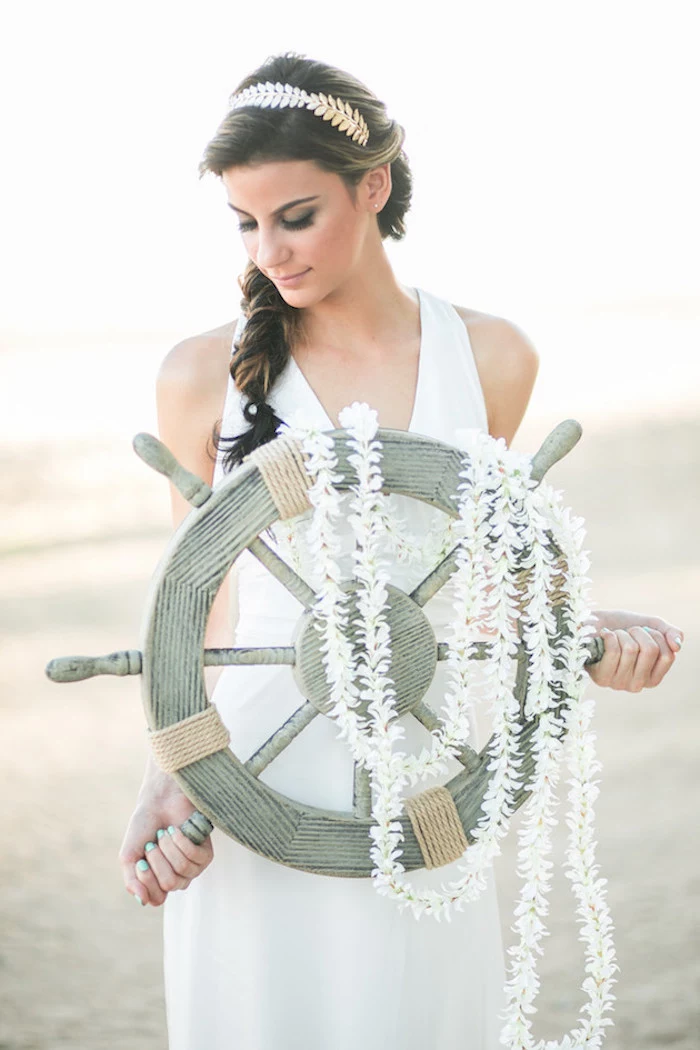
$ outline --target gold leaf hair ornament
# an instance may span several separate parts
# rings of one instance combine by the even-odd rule
[[[368,128],[363,116],[348,103],[337,97],[315,92],[308,93],[298,87],[286,84],[266,82],[250,86],[232,97],[230,101],[230,109],[254,106],[264,108],[306,108],[332,125],[362,146],[366,146],[369,136]]]

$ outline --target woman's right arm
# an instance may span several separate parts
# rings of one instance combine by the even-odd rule
[[[160,368],[156,390],[160,438],[182,466],[212,484],[214,466],[211,451],[212,426],[222,417],[226,389],[233,324],[220,329],[182,341],[168,355]],[[183,889],[212,861],[213,852],[210,838],[201,846],[196,846],[178,829],[195,808],[173,779],[159,769],[149,754],[140,791],[119,854],[126,889],[145,904],[161,905],[170,890]],[[205,645],[209,647],[225,647],[232,644],[227,581],[215,599],[207,626]],[[172,523],[176,528],[192,508],[171,485]]]

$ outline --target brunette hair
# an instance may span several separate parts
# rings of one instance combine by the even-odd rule
[[[273,56],[241,81],[234,93],[261,82],[290,84],[306,91],[336,96],[360,111],[370,132],[367,145],[361,145],[302,108],[241,107],[230,110],[206,147],[199,168],[200,177],[209,171],[219,176],[230,167],[284,160],[312,160],[323,170],[339,174],[351,193],[366,172],[390,162],[393,190],[377,218],[381,237],[399,240],[405,235],[404,217],[410,205],[412,182],[408,161],[402,149],[405,129],[387,116],[385,105],[362,83],[349,74],[327,64],[292,53]],[[288,361],[299,326],[299,311],[285,302],[274,285],[250,260],[240,281],[242,294],[241,311],[247,323],[234,345],[230,369],[236,387],[247,399],[242,411],[250,429],[231,437],[222,437],[216,427],[214,438],[216,446],[225,450],[224,469],[229,470],[254,449],[274,438],[280,421],[267,401],[268,394]]]

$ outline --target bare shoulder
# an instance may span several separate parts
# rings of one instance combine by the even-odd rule
[[[515,368],[525,374],[536,373],[539,359],[536,349],[523,331],[513,322],[498,316],[455,305],[455,309],[467,328],[478,369],[499,370],[505,366]]]
[[[178,389],[182,395],[189,393],[199,398],[206,391],[218,392],[228,373],[232,341],[235,329],[235,320],[217,328],[186,338],[173,347],[165,357],[160,367],[157,380],[159,391]]]
[[[161,364],[156,385],[156,395],[159,433],[162,440],[183,466],[208,482],[212,480],[215,455],[214,431],[222,417],[226,397],[232,340],[235,329],[235,321],[220,327],[185,339],[172,348]],[[180,520],[186,511],[186,504],[173,489],[173,504],[175,520]]]
[[[504,437],[509,444],[521,422],[530,399],[539,366],[539,356],[534,346],[525,333],[513,322],[498,316],[455,305],[455,309],[467,328],[486,404],[490,434],[496,437]]]

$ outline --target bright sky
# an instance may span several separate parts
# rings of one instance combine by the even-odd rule
[[[5,157],[0,198],[2,310],[0,330],[62,342],[61,333],[173,333],[180,338],[225,322],[238,311],[237,275],[245,263],[232,215],[216,178],[198,179],[196,169],[203,147],[226,111],[226,101],[239,79],[274,52],[292,49],[348,69],[365,81],[407,130],[406,149],[414,171],[415,191],[407,241],[389,249],[400,279],[462,304],[511,318],[537,339],[546,315],[622,302],[627,312],[690,318],[697,329],[700,276],[697,137],[698,62],[691,1],[649,5],[611,0],[576,5],[559,1],[426,3],[416,14],[405,4],[304,5],[269,0],[256,4],[143,0],[24,2],[5,6],[0,27],[0,86],[5,105],[1,124]]]

